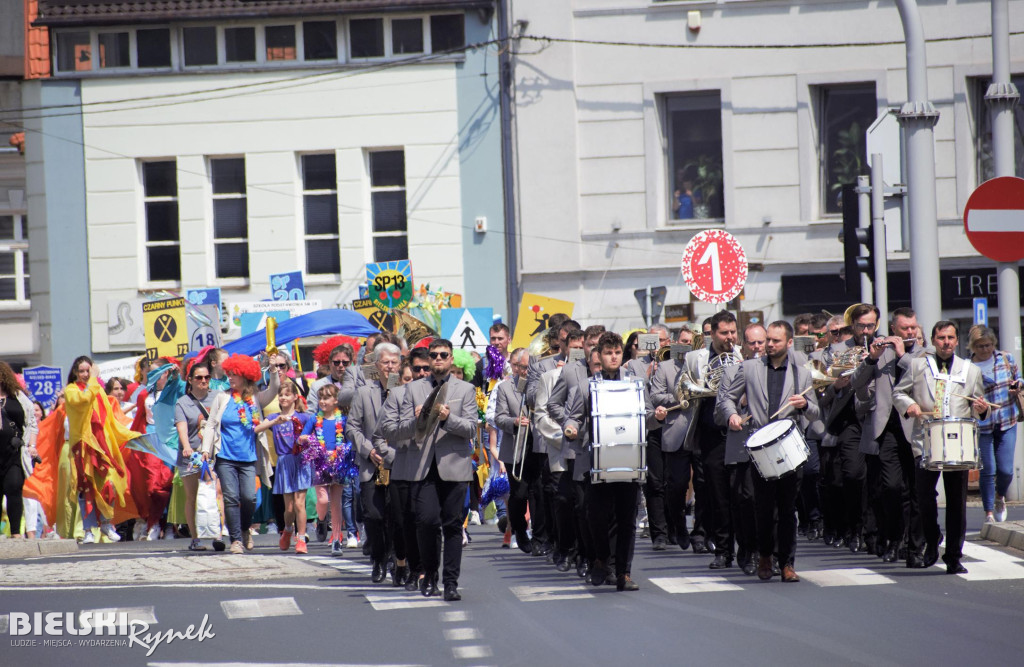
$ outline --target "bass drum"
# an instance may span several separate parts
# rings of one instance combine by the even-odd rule
[[[752,433],[746,443],[746,448],[761,477],[766,480],[780,479],[793,473],[808,459],[809,451],[805,438],[795,422],[790,419],[782,419],[768,424]]]
[[[591,410],[591,440],[592,456],[591,483],[631,481],[645,482],[646,477],[646,406],[644,382],[640,380],[592,380],[590,386]]]

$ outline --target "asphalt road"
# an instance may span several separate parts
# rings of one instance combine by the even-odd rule
[[[312,543],[306,560],[277,550],[275,536],[258,537],[256,553],[240,556],[188,554],[186,540],[90,546],[71,556],[0,562],[0,634],[8,634],[8,612],[80,612],[84,610],[119,609],[151,622],[150,632],[182,631],[203,621],[212,637],[158,643],[149,656],[143,645],[80,645],[77,636],[4,636],[0,648],[0,665],[249,665],[289,664],[378,665],[512,665],[747,664],[770,665],[868,664],[872,665],[1019,664],[1024,646],[1024,554],[977,541],[981,510],[970,510],[965,564],[970,574],[950,577],[939,566],[925,572],[883,563],[875,557],[801,541],[796,556],[802,583],[761,582],[733,568],[715,573],[706,567],[712,558],[679,551],[653,552],[647,539],[638,543],[633,573],[642,590],[631,593],[585,586],[574,574],[561,574],[538,558],[500,548],[500,537],[492,526],[473,526],[474,541],[464,552],[461,602],[451,604],[371,583],[366,560],[354,549],[340,559],[330,559],[325,545]],[[84,568],[97,572],[96,580],[75,578]],[[1011,508],[1010,519],[1024,519],[1024,508]],[[111,571],[132,581],[112,585]]]

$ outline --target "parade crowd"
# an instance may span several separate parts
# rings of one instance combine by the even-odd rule
[[[624,336],[556,314],[531,348],[510,349],[510,329],[496,322],[484,357],[435,336],[410,343],[395,334],[329,338],[314,351],[317,374],[303,375],[287,352],[274,348],[254,359],[210,347],[182,358],[139,359],[134,378],[102,378],[90,357],[78,357],[52,411],[33,401],[8,365],[0,361],[0,473],[8,531],[13,538],[41,538],[52,533],[84,543],[181,537],[192,551],[251,552],[254,534],[273,527],[281,550],[305,555],[310,539],[328,543],[334,557],[358,548],[372,563],[371,581],[458,601],[461,557],[474,525],[493,523],[505,536],[502,545],[548,561],[555,570],[627,592],[640,588],[630,572],[636,539],[649,539],[655,551],[677,548],[708,556],[710,569],[741,568],[746,575],[795,583],[798,537],[912,568],[931,568],[939,559],[938,482],[941,476],[946,498],[944,565],[950,574],[967,572],[962,562],[969,469],[980,467],[980,490],[987,521],[1005,521],[1022,387],[1021,371],[987,326],[965,333],[968,357],[957,356],[961,334],[953,321],[936,321],[926,332],[910,308],[898,308],[885,323],[871,304],[854,304],[843,315],[811,314],[742,329],[728,310],[676,331],[659,324]],[[601,461],[612,453],[602,404],[620,387],[636,387],[640,410],[623,428],[640,428],[637,463],[620,470]],[[933,444],[954,428],[978,448],[940,461]],[[797,452],[797,464],[772,473],[761,450]],[[658,351],[640,349],[641,333],[658,336]]]

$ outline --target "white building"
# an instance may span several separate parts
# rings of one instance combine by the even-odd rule
[[[61,237],[62,260],[49,255],[52,288],[39,322],[44,334],[60,329],[73,335],[40,351],[41,358],[66,365],[76,353],[122,356],[142,351],[142,341],[120,336],[138,310],[119,315],[118,304],[132,303],[155,291],[219,286],[224,302],[269,300],[271,273],[304,271],[307,296],[330,308],[356,299],[368,262],[410,258],[415,282],[461,294],[467,304],[505,303],[504,281],[471,281],[465,275],[505,275],[496,55],[492,3],[477,0],[360,2],[356,13],[345,0],[309,3],[298,0],[83,4],[69,0],[42,0],[36,25],[49,27],[52,76],[25,84],[25,104],[44,110],[28,118],[29,217],[32,237]],[[473,230],[478,216],[489,220],[485,234]]]
[[[512,0],[512,20],[516,32],[567,41],[520,40],[515,60],[516,142],[521,289],[574,301],[580,321],[609,323],[620,331],[641,322],[633,291],[651,284],[668,286],[668,304],[687,303],[690,297],[679,272],[683,246],[698,230],[724,228],[740,240],[752,265],[741,308],[763,311],[766,320],[824,308],[834,311],[847,302],[839,275],[843,254],[837,235],[842,226],[834,186],[839,176],[868,172],[841,162],[846,147],[864,157],[863,138],[849,134],[855,122],[861,134],[876,117],[906,101],[906,62],[900,18],[893,2],[734,0],[701,1],[615,0]],[[973,295],[995,297],[994,264],[975,253],[963,234],[961,216],[968,196],[985,177],[987,112],[983,97],[991,71],[990,4],[952,0],[940,3],[920,3],[927,46],[929,96],[941,114],[935,130],[937,191],[944,316],[969,320]],[[686,183],[698,194],[697,165],[722,169],[709,211],[681,219],[672,195]],[[908,252],[903,252],[898,223],[889,229],[890,307],[909,304]],[[1011,2],[1012,73],[1024,76],[1024,6]],[[1017,107],[1017,173],[1022,176],[1021,109]],[[698,320],[716,310],[708,304],[697,304]]]

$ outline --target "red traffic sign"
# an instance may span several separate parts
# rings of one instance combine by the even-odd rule
[[[964,210],[964,228],[968,239],[976,250],[984,256],[999,262],[1015,262],[1024,259],[1024,179],[1013,177],[997,177],[983,183],[971,195]]]
[[[736,238],[723,230],[705,230],[693,237],[684,249],[682,260],[682,274],[688,288],[701,301],[719,304],[728,302],[737,296],[743,288],[747,277],[748,269],[745,252]]]

